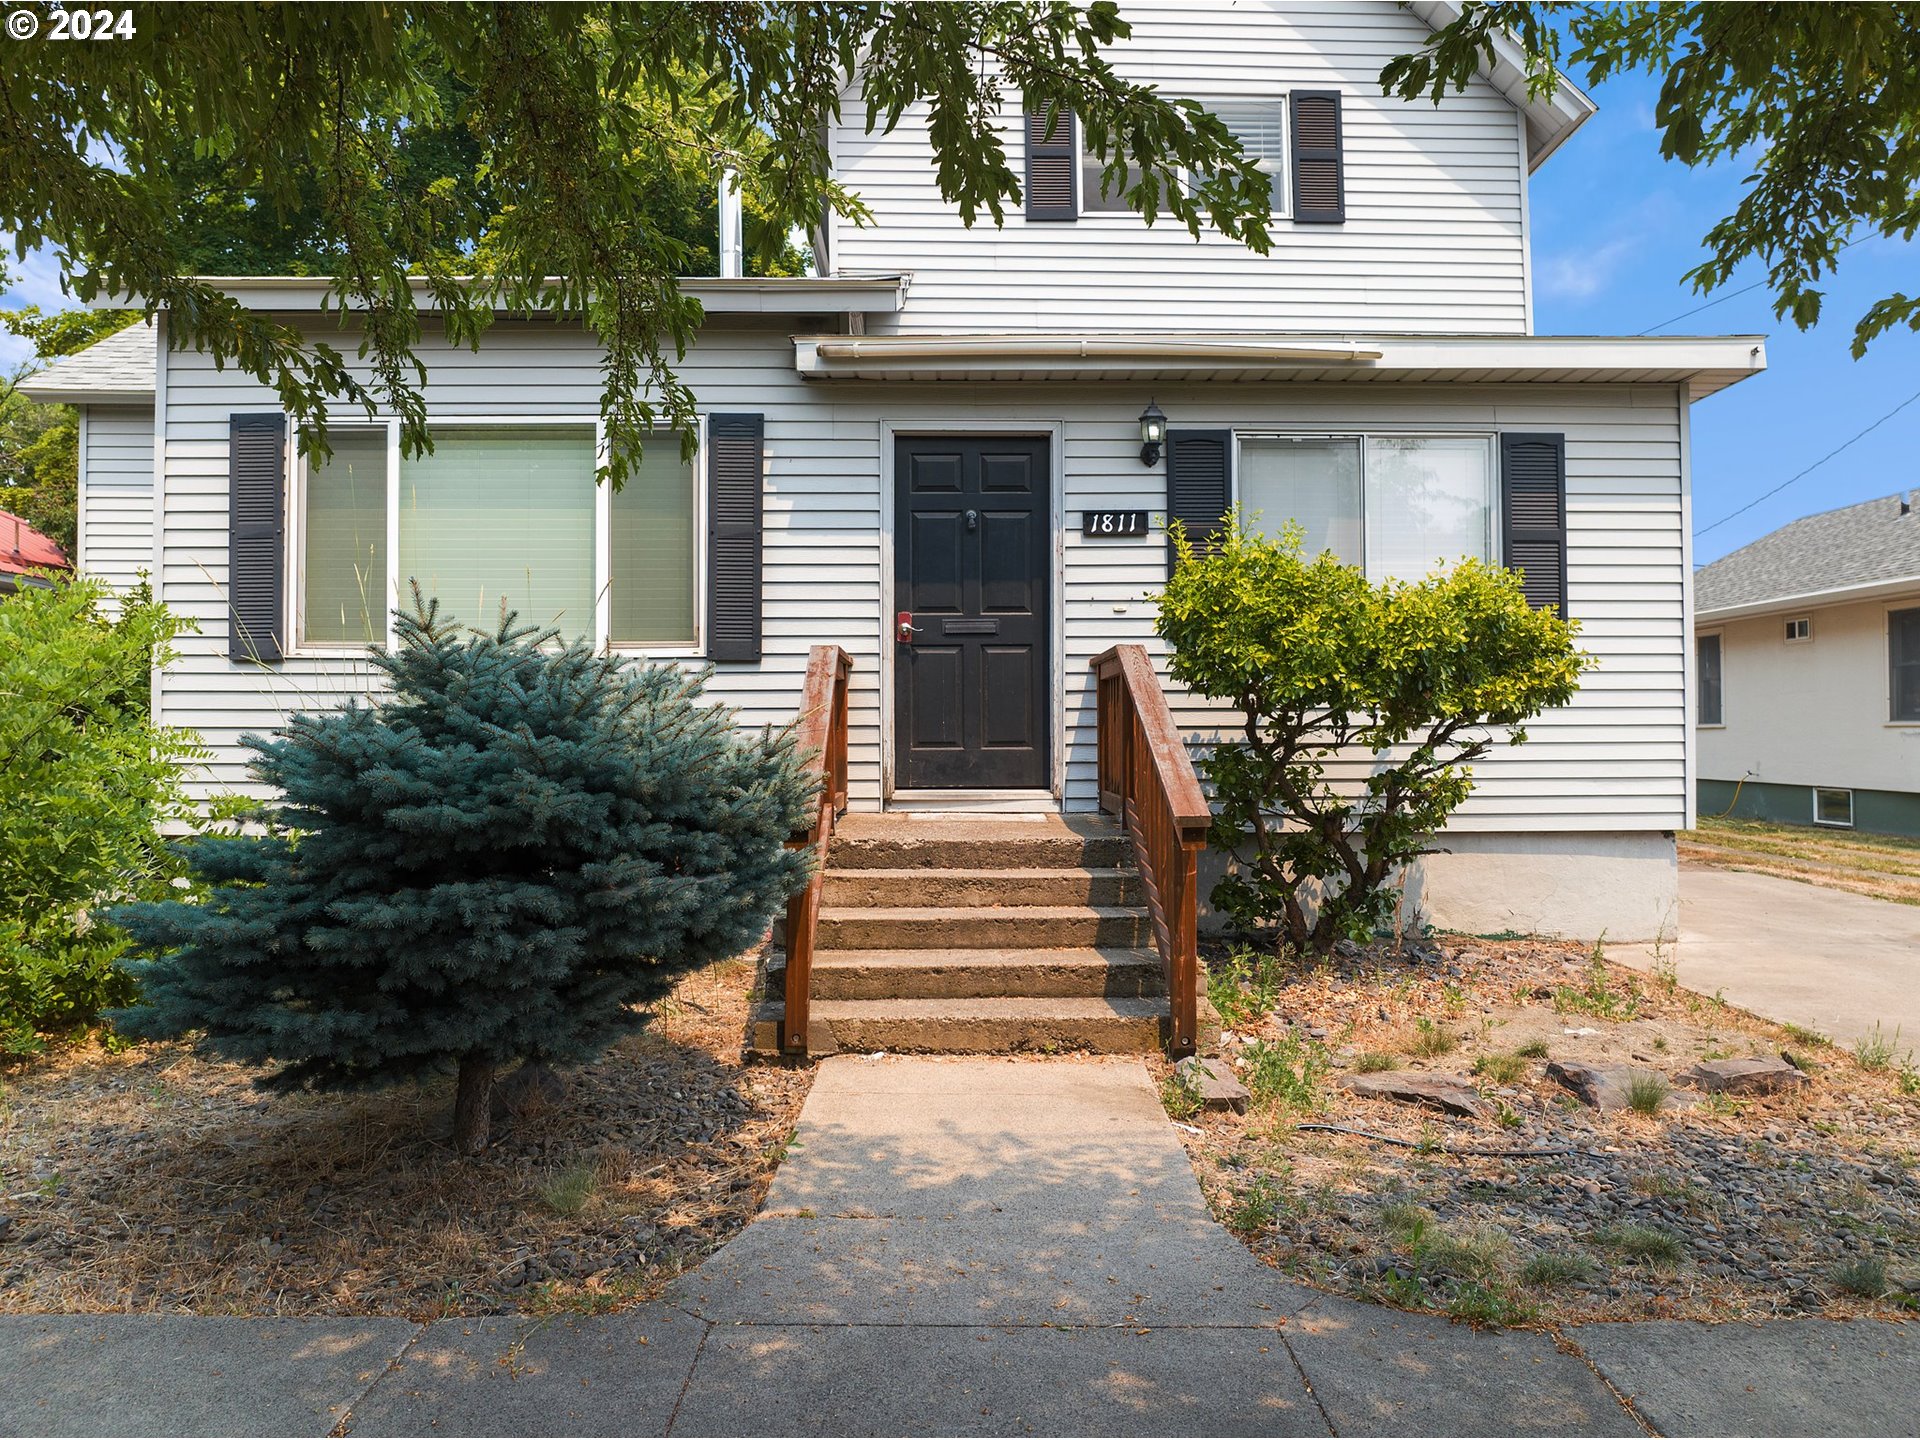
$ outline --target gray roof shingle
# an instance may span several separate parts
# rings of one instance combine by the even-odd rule
[[[1849,587],[1920,578],[1920,496],[1915,496],[1908,513],[1903,513],[1903,496],[1893,495],[1798,519],[1694,572],[1696,614],[1701,614],[1810,596]]]
[[[82,404],[151,400],[156,384],[156,338],[151,322],[139,322],[108,336],[79,351],[55,361],[17,385],[20,392],[37,401]]]

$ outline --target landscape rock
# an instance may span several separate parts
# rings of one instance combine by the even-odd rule
[[[1175,1069],[1182,1082],[1199,1098],[1204,1109],[1245,1113],[1251,1094],[1224,1062],[1191,1055],[1179,1062]]]
[[[1700,1061],[1676,1077],[1677,1083],[1712,1093],[1767,1095],[1798,1089],[1809,1083],[1807,1076],[1786,1061],[1772,1056],[1754,1056],[1745,1058]]]
[[[1345,1076],[1341,1082],[1346,1089],[1365,1098],[1386,1099],[1436,1108],[1450,1114],[1478,1118],[1486,1113],[1485,1103],[1470,1080],[1466,1076],[1406,1071],[1389,1071]]]
[[[1657,1070],[1627,1065],[1591,1065],[1573,1061],[1551,1061],[1546,1068],[1547,1078],[1563,1086],[1589,1107],[1603,1112],[1630,1108],[1631,1088],[1636,1080],[1649,1077],[1665,1082],[1666,1077]],[[1663,1103],[1667,1105],[1691,1103],[1683,1098],[1669,1095]]]

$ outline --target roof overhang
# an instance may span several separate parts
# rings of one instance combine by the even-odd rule
[[[1708,609],[1697,609],[1694,616],[1697,629],[1731,621],[1790,611],[1798,611],[1835,605],[1888,599],[1920,593],[1920,572],[1912,575],[1812,591]]]
[[[691,277],[678,280],[680,292],[699,301],[707,315],[805,315],[898,313],[904,306],[909,277],[901,275],[861,277]],[[231,296],[247,309],[278,312],[337,310],[342,307],[330,280],[320,277],[234,276],[193,277]],[[423,310],[433,309],[433,296],[425,280],[413,281],[414,302]],[[124,308],[139,301],[123,294],[96,298],[93,308]]]
[[[810,380],[1023,382],[1144,381],[1339,383],[1613,383],[1686,385],[1690,399],[1700,399],[1765,369],[1764,337],[1355,336],[1271,334],[1035,334],[988,335],[802,336],[794,339],[796,370]]]
[[[1504,31],[1492,33],[1493,60],[1483,58],[1479,67],[1482,77],[1521,111],[1526,121],[1529,170],[1537,169],[1580,125],[1597,112],[1598,105],[1563,73],[1551,95],[1536,95],[1530,90],[1525,53]],[[1458,17],[1462,7],[1447,0],[1411,0],[1406,7],[1435,33]]]
[[[29,377],[15,384],[14,389],[29,399],[41,403],[98,406],[151,406],[154,401],[154,390],[151,386],[143,388],[103,387],[55,383],[39,384],[35,377]]]

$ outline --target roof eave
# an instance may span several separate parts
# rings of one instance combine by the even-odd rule
[[[1708,609],[1696,607],[1695,628],[1736,620],[1760,617],[1774,613],[1890,598],[1920,591],[1920,571],[1910,575],[1829,588]]]
[[[1524,113],[1527,125],[1529,172],[1537,168],[1599,109],[1596,102],[1562,73],[1552,93],[1544,97],[1533,94],[1529,86],[1526,57],[1520,47],[1504,32],[1493,32],[1494,59],[1490,65],[1483,60],[1479,73],[1499,92]],[[1432,31],[1439,31],[1459,15],[1462,7],[1448,0],[1411,0],[1408,9]]]

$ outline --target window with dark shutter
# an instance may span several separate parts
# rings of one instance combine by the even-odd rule
[[[1291,95],[1293,158],[1293,220],[1298,223],[1339,223],[1344,221],[1343,144],[1341,98],[1338,92],[1298,91]]]
[[[1168,430],[1165,445],[1169,522],[1179,520],[1198,553],[1210,552],[1223,527],[1223,518],[1231,503],[1233,431],[1225,430]],[[1176,558],[1171,539],[1168,543],[1168,569],[1171,574]]]
[[[1722,637],[1717,633],[1697,637],[1696,654],[1698,678],[1697,704],[1698,708],[1697,724],[1715,726],[1723,724],[1723,662]]]
[[[1078,213],[1075,197],[1075,173],[1078,161],[1075,119],[1069,110],[1059,107],[1050,112],[1044,109],[1024,113],[1026,163],[1025,214],[1028,221],[1072,221]]]
[[[229,442],[229,541],[228,558],[229,658],[239,662],[276,662],[282,659],[285,600],[285,532],[286,416],[277,413],[231,414]]]
[[[725,662],[758,661],[762,654],[762,553],[764,449],[764,420],[761,414],[714,414],[708,417],[709,533],[709,603],[707,652],[711,660]]]
[[[1566,616],[1565,436],[1557,434],[1503,434],[1500,438],[1501,475],[1503,498],[1503,564],[1522,573],[1522,585],[1528,603],[1535,609],[1554,608]]]

